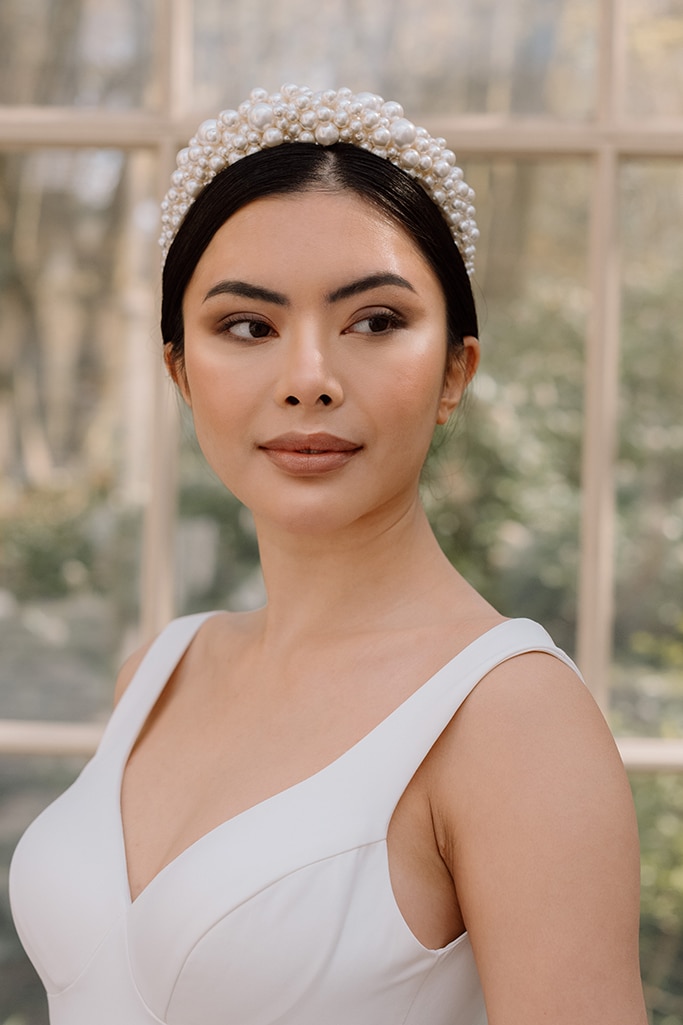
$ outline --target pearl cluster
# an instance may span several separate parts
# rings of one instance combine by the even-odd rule
[[[185,148],[179,152],[171,186],[162,204],[162,234],[160,240],[164,260],[183,218],[199,193],[222,169],[250,154],[286,143],[305,142],[328,146],[343,142],[359,146],[391,162],[417,180],[441,210],[470,275],[474,268],[475,243],[480,236],[474,218],[474,191],[463,181],[463,172],[455,163],[455,155],[447,146],[445,138],[432,138],[427,131],[406,119],[401,105],[367,92],[355,94],[345,88],[320,92],[294,85],[284,85],[279,92],[272,94],[263,89],[254,89],[247,100],[236,109],[223,110],[216,119],[204,120]]]

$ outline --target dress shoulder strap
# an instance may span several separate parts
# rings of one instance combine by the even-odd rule
[[[353,761],[353,777],[364,782],[355,798],[362,804],[371,820],[385,820],[387,825],[400,798],[422,762],[464,701],[486,674],[509,659],[528,652],[543,652],[558,658],[580,675],[572,660],[556,646],[543,627],[529,619],[512,619],[501,623],[473,641],[438,671],[340,760],[339,770],[347,757]]]
[[[111,716],[102,738],[99,750],[106,749],[112,743],[120,743],[122,738],[134,741],[179,662],[204,622],[217,613],[207,612],[180,617],[170,622],[152,642]]]

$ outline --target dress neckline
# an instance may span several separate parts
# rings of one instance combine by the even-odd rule
[[[258,801],[217,824],[192,842],[158,870],[134,898],[131,887],[121,801],[124,774],[134,745],[181,659],[197,635],[204,622],[220,612],[210,612],[197,617],[197,622],[168,670],[127,747],[116,782],[117,823],[125,905],[130,909],[135,906],[147,893],[155,888],[158,881],[200,846],[240,821],[302,789],[332,772],[354,756],[399,717],[404,716],[426,691],[458,662],[468,657],[476,647],[486,644],[495,635],[522,623],[530,624],[548,636],[540,625],[523,618],[507,619],[489,628],[457,652],[371,729],[339,755],[310,775]],[[144,661],[135,675],[143,671]]]

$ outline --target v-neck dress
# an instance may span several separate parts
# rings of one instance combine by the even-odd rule
[[[47,990],[51,1025],[479,1025],[487,1023],[481,987],[467,933],[438,951],[424,947],[411,932],[395,902],[389,877],[386,837],[393,811],[419,765],[472,688],[490,669],[525,651],[544,651],[572,664],[540,626],[526,619],[508,620],[479,637],[425,683],[365,737],[323,770],[217,826],[172,861],[131,902],[120,813],[121,778],[128,756],[148,716],[180,658],[209,613],[174,620],[151,647],[112,716],[97,752],[72,786],[37,818],[20,840],[10,867],[10,897],[18,933]]]

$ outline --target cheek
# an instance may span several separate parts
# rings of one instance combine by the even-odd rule
[[[436,414],[443,390],[445,374],[445,346],[440,345],[440,339],[435,339],[432,344],[426,345],[409,360],[402,361],[395,367],[393,375],[394,384],[391,390],[391,402],[403,411],[403,416],[410,419],[414,430],[415,422],[423,421],[427,432],[431,432],[434,427]]]
[[[224,462],[230,442],[237,440],[246,420],[245,389],[241,389],[238,382],[213,368],[203,366],[201,361],[189,357],[186,361],[186,370],[189,401],[198,442],[207,460],[215,471],[222,475],[218,464]]]

